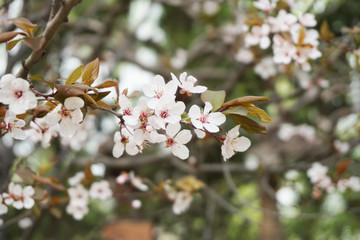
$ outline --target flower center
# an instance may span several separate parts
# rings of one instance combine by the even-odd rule
[[[20,90],[16,90],[14,93],[15,97],[19,99],[20,98],[22,97],[23,93],[24,92]]]
[[[128,108],[123,111],[123,115],[128,115],[128,116],[132,115],[132,113],[130,109]]]
[[[8,123],[8,127],[9,131],[13,131],[12,130],[13,127],[11,123]]]
[[[158,99],[160,99],[162,97],[163,93],[163,91],[157,91],[156,94],[155,98],[156,97]]]
[[[120,141],[120,142],[124,144],[128,143],[128,138],[127,138],[124,136],[123,135]]]
[[[61,111],[61,116],[62,118],[66,118],[71,117],[71,111],[65,108],[64,107]]]
[[[173,138],[168,138],[166,141],[166,147],[170,147],[174,145],[175,141]]]
[[[160,115],[160,117],[164,119],[168,117],[169,115],[167,109],[166,111],[162,111]]]
[[[206,123],[207,123],[207,115],[204,115],[202,114],[199,120],[201,121],[199,122]]]

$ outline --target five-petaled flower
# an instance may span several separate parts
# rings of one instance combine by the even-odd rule
[[[71,137],[75,135],[77,127],[83,119],[83,114],[81,109],[84,105],[84,101],[78,97],[70,97],[65,100],[64,105],[59,104],[59,105],[46,116],[47,123],[51,126],[59,123],[60,127],[60,134],[65,137]]]
[[[197,81],[197,79],[190,75],[188,77],[186,72],[182,72],[184,73],[180,74],[180,78],[178,79],[172,72],[171,75],[172,79],[175,80],[179,87],[181,88],[180,93],[181,94],[187,94],[188,96],[192,96],[192,93],[202,93],[206,91],[207,89],[207,87],[198,85],[199,86],[194,86]]]
[[[4,199],[5,204],[9,206],[10,205],[17,209],[21,209],[25,208],[26,209],[30,209],[34,206],[35,202],[33,198],[32,197],[35,193],[35,189],[31,186],[27,186],[23,188],[20,184],[15,184],[14,182],[10,182],[8,186],[8,193],[3,193],[2,196]]]
[[[226,121],[226,117],[223,113],[219,112],[210,113],[213,107],[210,102],[206,102],[205,105],[204,110],[202,113],[199,106],[195,105],[194,105],[190,108],[188,116],[192,119],[191,120],[192,124],[198,129],[205,129],[210,132],[213,133],[220,131],[218,126],[222,124]]]
[[[90,188],[89,193],[90,197],[94,199],[98,199],[103,200],[109,199],[112,195],[112,190],[110,189],[110,185],[108,181],[104,180],[101,181],[93,183]]]
[[[240,125],[237,125],[228,132],[222,146],[221,147],[222,154],[225,161],[230,158],[237,152],[243,152],[247,150],[250,146],[251,144],[250,140],[246,137],[243,136],[239,137],[239,129]]]
[[[190,130],[181,130],[180,132],[181,127],[179,122],[175,124],[168,124],[166,128],[166,135],[167,135],[166,139],[164,138],[166,144],[166,148],[170,148],[170,151],[176,156],[182,159],[187,159],[189,156],[189,150],[184,144],[188,143],[191,140],[192,136]]]
[[[0,103],[4,104],[9,105],[9,109],[16,114],[23,114],[29,109],[35,108],[37,105],[37,100],[35,94],[29,89],[30,85],[26,80],[20,78],[16,78],[13,74],[7,74],[2,76],[0,80]]]

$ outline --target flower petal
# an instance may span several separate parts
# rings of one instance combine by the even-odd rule
[[[113,149],[112,153],[115,158],[118,158],[123,155],[124,149],[124,144],[120,143],[121,142],[116,142],[113,148]]]
[[[174,144],[171,150],[172,153],[176,156],[183,160],[188,158],[189,156],[189,150],[185,145],[179,144]]]
[[[175,138],[175,142],[179,143],[184,144],[188,143],[191,139],[192,137],[191,131],[189,130],[183,130],[181,131],[177,134]]]
[[[77,97],[70,97],[66,99],[65,100],[64,104],[67,109],[75,109],[82,108],[84,106],[84,102],[81,98]]]

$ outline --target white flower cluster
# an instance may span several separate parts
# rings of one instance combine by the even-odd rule
[[[164,188],[167,198],[173,202],[172,210],[174,214],[178,215],[184,212],[188,209],[190,205],[193,200],[193,196],[190,192],[177,190],[168,183],[165,183]]]
[[[350,178],[346,179],[340,179],[337,183],[333,182],[331,178],[327,175],[328,169],[328,168],[320,163],[316,162],[314,163],[313,163],[311,168],[307,170],[307,175],[310,179],[311,183],[316,187],[320,189],[324,189],[327,192],[333,192],[336,190],[340,192],[344,192],[348,189],[353,191],[358,192],[360,191],[360,178],[355,176],[351,176]]]
[[[133,171],[129,172],[131,173],[123,172],[116,178],[116,183],[120,185],[122,185],[128,182],[130,182],[133,187],[141,191],[145,192],[149,190],[149,188],[143,181],[140,177],[136,176],[135,175]]]
[[[15,184],[14,182],[10,182],[8,186],[8,192],[3,192],[5,193],[0,194],[0,215],[5,214],[8,212],[8,206],[12,206],[16,209],[20,210],[24,208],[26,209],[30,209],[34,206],[35,202],[33,198],[35,191],[33,187],[31,186],[27,186],[23,188],[20,184]],[[3,223],[1,219],[0,223],[0,227]]]
[[[160,75],[155,76],[152,83],[143,89],[144,93],[147,98],[140,98],[138,105],[134,107],[129,99],[124,95],[119,96],[119,105],[124,121],[120,123],[120,131],[115,132],[114,139],[113,156],[119,158],[125,151],[130,155],[136,155],[149,145],[149,143],[165,143],[165,148],[169,149],[172,154],[182,159],[187,159],[189,156],[189,149],[184,145],[191,140],[192,136],[191,131],[186,129],[181,130],[181,124],[191,125],[199,138],[203,138],[207,133],[216,133],[220,131],[219,126],[225,122],[226,118],[224,114],[220,112],[210,112],[213,108],[210,102],[205,102],[205,106],[203,112],[198,105],[191,106],[187,115],[184,102],[175,100],[178,88],[180,88],[179,92],[184,97],[203,92],[208,88],[201,86],[195,86],[197,79],[182,72],[179,79],[172,73],[172,80],[167,83]],[[229,154],[223,151],[224,158],[227,159]],[[227,141],[223,141],[226,146],[230,146]],[[228,147],[234,150],[236,148]],[[161,133],[157,132],[161,129]]]
[[[74,176],[68,180],[68,181],[71,186],[68,190],[68,194],[70,199],[68,204],[66,208],[66,212],[71,215],[77,220],[81,220],[89,211],[88,205],[89,199],[93,199],[106,200],[112,197],[113,193],[111,189],[108,181],[102,180],[97,182],[93,182],[88,191],[81,183],[85,176],[84,172],[79,172]]]

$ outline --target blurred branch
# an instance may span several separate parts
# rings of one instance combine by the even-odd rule
[[[45,48],[61,24],[67,20],[67,17],[72,8],[79,3],[80,3],[81,0],[64,0],[63,2],[62,0],[62,5],[59,10],[51,21],[48,22],[46,27],[41,37],[43,37],[44,41],[42,45],[39,50],[33,51],[29,57],[24,61],[20,70],[17,74],[17,77],[24,78],[26,78],[31,68],[42,58]]]

